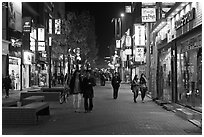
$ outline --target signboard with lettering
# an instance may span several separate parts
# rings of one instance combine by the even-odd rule
[[[131,7],[132,6],[125,6],[125,12],[127,13],[131,13],[132,12]]]
[[[31,17],[24,17],[23,20],[23,31],[26,32],[31,32]]]
[[[45,41],[45,29],[43,28],[38,28],[38,41]]]
[[[145,26],[143,25],[138,24],[134,24],[134,32],[135,32],[134,36],[135,42],[134,40],[135,44],[135,45],[144,46],[145,46],[145,40],[146,42],[145,35]]]
[[[45,51],[45,42],[38,42],[38,51]]]
[[[131,36],[126,36],[126,47],[131,47]]]
[[[120,41],[121,40],[116,40],[116,48],[121,48],[120,44],[121,46]]]
[[[182,50],[182,52],[187,52],[187,51],[202,47],[202,35],[200,34],[194,37],[190,38],[183,42],[181,42]]]
[[[138,47],[136,48],[135,49],[135,60],[136,62],[140,62],[144,60],[144,48]]]
[[[61,19],[55,19],[55,34],[61,34]]]
[[[142,8],[142,22],[156,22],[156,9],[154,8]]]
[[[175,23],[175,29],[178,29],[186,24],[195,18],[195,8],[193,8],[193,9],[183,16],[177,21]]]

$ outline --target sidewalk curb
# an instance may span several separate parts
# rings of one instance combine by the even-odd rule
[[[157,105],[162,106],[162,108],[168,111],[171,111],[176,114],[177,111],[175,107],[177,106],[174,106],[170,103],[163,103],[162,101],[158,101],[156,100],[154,101]],[[202,116],[200,121],[195,119],[184,119],[186,120],[198,127],[202,129]],[[152,99],[151,95],[147,94],[146,96]],[[192,116],[193,115],[194,115],[192,111],[191,113],[188,109],[189,114],[190,112]],[[183,109],[187,109],[188,108],[182,107]],[[177,116],[182,118],[182,117],[177,115]]]

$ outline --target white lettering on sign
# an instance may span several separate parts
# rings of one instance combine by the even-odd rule
[[[175,29],[178,29],[186,24],[195,18],[195,8],[193,8],[193,9],[183,16],[177,21],[175,23]]]

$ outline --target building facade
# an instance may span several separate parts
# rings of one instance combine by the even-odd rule
[[[200,3],[196,2],[187,2],[185,3],[176,3],[166,15],[164,19],[158,20],[151,32],[151,38],[153,41],[152,45],[153,50],[152,61],[150,66],[152,66],[151,70],[151,74],[152,79],[150,79],[152,93],[152,97],[168,102],[172,102],[187,106],[197,110],[202,111],[202,60],[202,18],[201,7]],[[156,84],[153,83],[157,83],[156,87],[152,87]]]

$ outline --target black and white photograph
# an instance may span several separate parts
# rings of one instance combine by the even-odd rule
[[[1,2],[1,38],[2,42],[1,49],[1,76],[2,114],[1,118],[2,124],[2,135],[92,135],[96,136],[103,135],[188,135],[202,135],[202,5],[201,1],[138,1],[134,0],[130,1],[79,1],[51,1],[13,1]]]

